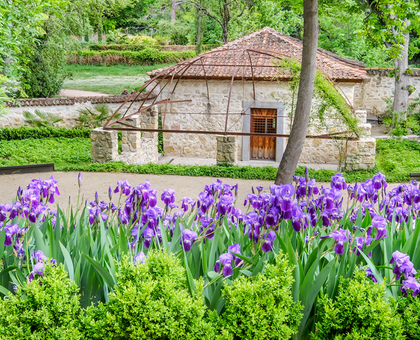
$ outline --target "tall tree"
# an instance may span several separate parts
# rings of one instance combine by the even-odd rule
[[[171,0],[171,21],[173,24],[176,20],[176,7],[177,5],[176,0]]]
[[[95,26],[98,34],[98,41],[102,43],[102,38],[104,31],[104,20],[105,16],[115,14],[119,12],[117,11],[133,4],[133,0],[86,0],[86,8],[89,12],[90,16],[90,21],[93,26]]]
[[[184,3],[188,3],[194,6],[206,16],[218,23],[222,29],[223,41],[225,43],[229,42],[229,26],[231,22],[239,19],[243,15],[245,11],[252,3],[248,0],[209,0],[204,5],[204,1],[183,1]]]
[[[420,32],[420,23],[418,19],[418,15],[420,8],[418,0],[366,0],[370,9],[370,13],[366,20],[367,31],[373,39],[383,41],[387,48],[388,53],[394,64],[395,84],[393,107],[393,111],[398,113],[405,118],[408,105],[408,98],[412,89],[409,82],[409,69],[408,67],[409,53],[410,31]]]
[[[305,142],[309,121],[314,88],[314,84],[316,69],[316,57],[319,31],[318,20],[318,0],[304,0],[303,7],[304,28],[303,39],[302,62],[297,102],[292,128],[284,154],[281,161],[275,181],[276,184],[287,183],[291,183]]]

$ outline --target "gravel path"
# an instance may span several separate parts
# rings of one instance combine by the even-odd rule
[[[82,173],[83,181],[81,193],[85,200],[92,201],[97,190],[101,200],[108,201],[108,190],[109,186],[115,188],[117,181],[127,179],[132,186],[144,183],[146,179],[150,180],[152,187],[157,189],[159,199],[163,190],[167,188],[171,188],[175,190],[178,205],[184,197],[189,197],[196,198],[203,189],[206,184],[211,184],[217,178],[205,177],[196,177],[161,175],[149,175],[125,173],[96,173],[89,172]],[[69,196],[74,205],[77,199],[78,190],[77,177],[78,173],[74,172],[52,172],[50,173],[18,174],[19,175],[4,175],[0,176],[0,203],[11,203],[16,196],[17,187],[25,188],[32,178],[48,179],[52,175],[58,182],[58,186],[61,194],[56,201],[62,206],[67,206],[69,201]],[[222,179],[224,183],[233,185],[239,183],[238,201],[240,206],[248,193],[251,193],[251,188],[260,185],[267,189],[274,182],[270,181],[254,180],[232,179]],[[319,185],[323,185],[328,188],[330,183],[319,183]],[[394,183],[389,185],[389,189],[398,186]],[[347,193],[344,198],[346,203],[347,197]]]
[[[60,92],[60,96],[73,97],[94,97],[99,96],[97,97],[104,96],[109,96],[109,94],[102,93],[100,92],[88,91],[69,89],[62,89]]]

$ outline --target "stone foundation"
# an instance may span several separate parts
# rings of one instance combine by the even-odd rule
[[[128,164],[136,164],[157,163],[159,155],[158,150],[158,133],[131,131],[122,131],[122,153],[118,155],[118,135],[117,131],[111,130],[103,130],[103,128],[98,128],[91,131],[91,142],[92,162],[103,163],[114,161],[122,161]],[[125,120],[126,123],[136,127],[141,127],[147,129],[158,129],[158,112],[156,107],[152,107],[144,112],[140,115],[135,115]],[[116,127],[125,127],[124,124]]]
[[[142,163],[157,163],[159,155],[158,150],[158,133],[152,132],[142,132],[142,136],[141,159]],[[158,111],[156,106],[154,106],[142,113],[142,117],[141,124],[142,129],[158,129]]]
[[[105,163],[117,160],[118,156],[118,135],[117,131],[103,130],[103,128],[98,128],[91,130],[91,145],[92,161],[95,163]]]
[[[217,159],[217,164],[236,164],[237,162],[237,156],[236,137],[232,136],[226,137],[222,136],[218,136],[217,138],[216,136],[217,144],[217,154],[216,161]]]

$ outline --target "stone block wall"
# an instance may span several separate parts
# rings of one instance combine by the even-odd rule
[[[362,110],[366,110],[368,114],[377,116],[383,114],[386,108],[386,103],[384,99],[389,98],[392,100],[395,92],[395,81],[393,77],[388,77],[392,69],[367,69],[367,74],[369,78],[360,83],[355,86],[354,99],[354,105],[356,109]],[[413,69],[413,72],[410,76],[410,85],[414,86],[416,89],[409,98],[410,101],[418,97],[420,93],[420,69]]]
[[[141,154],[140,158],[142,163],[157,163],[159,155],[158,150],[158,133],[152,132],[142,132],[142,141]],[[158,111],[156,106],[155,106],[148,109],[142,113],[141,125],[142,129],[158,129]]]
[[[345,170],[372,169],[375,165],[376,139],[372,137],[366,137],[356,141],[348,141],[346,157],[345,162]]]
[[[91,130],[91,145],[92,161],[95,163],[106,163],[117,160],[118,156],[118,135],[117,131],[105,130],[102,128],[98,128]]]
[[[120,107],[124,101],[129,97],[127,96],[103,96],[99,97],[86,97],[64,98],[36,98],[20,99],[15,103],[8,103],[8,112],[5,116],[0,118],[0,127],[16,127],[26,125],[23,115],[24,110],[33,113],[37,110],[47,113],[52,113],[63,120],[55,125],[70,128],[77,126],[77,122],[75,120],[79,115],[79,110],[87,108],[92,110],[95,105],[101,103],[105,103],[113,111]],[[140,100],[144,99],[145,95],[141,94],[134,104],[130,107],[130,112],[134,113],[139,107],[141,103]],[[145,105],[153,100],[156,97],[152,95]],[[129,105],[125,104],[122,109],[126,109]]]
[[[157,163],[159,155],[158,150],[158,134],[156,133],[134,131],[122,131],[122,153],[118,155],[118,135],[117,131],[111,130],[105,130],[102,128],[91,130],[91,142],[92,158],[93,162],[104,163],[112,161],[122,161],[128,164],[136,164]],[[141,127],[149,129],[157,129],[158,125],[158,112],[156,106],[143,112],[139,115],[134,115],[124,121],[134,127]],[[127,127],[122,125],[115,127]]]
[[[216,160],[218,164],[236,164],[237,162],[236,140],[236,136],[229,136],[227,137],[223,136],[218,136],[216,137],[217,143],[217,155]]]

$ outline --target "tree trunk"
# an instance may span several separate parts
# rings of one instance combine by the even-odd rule
[[[309,122],[313,92],[316,67],[316,55],[319,30],[318,23],[318,0],[304,0],[303,9],[304,24],[303,45],[301,70],[296,109],[292,127],[287,146],[281,161],[275,181],[275,184],[280,184],[291,183],[305,142]]]
[[[196,46],[196,50],[197,54],[201,54],[202,48],[202,17],[200,11],[197,10],[197,30],[196,35],[197,33]]]
[[[222,28],[223,32],[223,38],[224,44],[228,43],[229,41],[229,33],[228,24],[224,24]]]
[[[401,54],[399,59],[394,60],[395,74],[395,86],[393,106],[393,111],[398,113],[398,119],[399,121],[402,117],[405,121],[406,117],[407,119],[406,112],[408,106],[409,88],[409,75],[407,74],[408,64],[409,33],[405,33],[405,43]]]
[[[176,19],[176,0],[171,0],[171,8],[172,6],[171,15],[171,22],[174,23]]]

